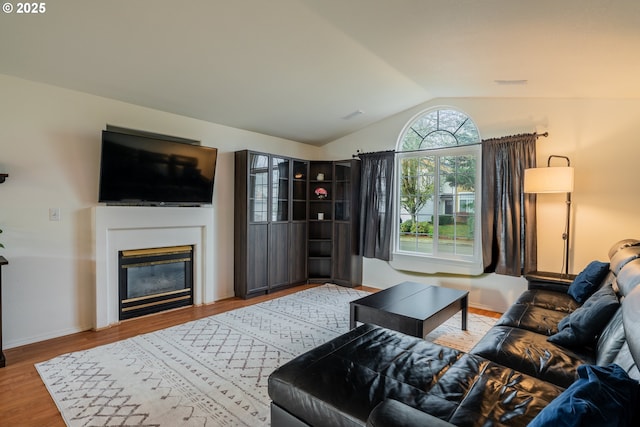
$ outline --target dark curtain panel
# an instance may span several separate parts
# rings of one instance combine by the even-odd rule
[[[360,252],[364,257],[390,260],[393,213],[392,206],[393,198],[393,183],[394,151],[373,153],[363,153],[359,155],[361,162],[360,224]]]
[[[537,269],[537,251],[535,195],[523,193],[524,169],[536,167],[536,134],[525,134],[486,140],[482,142],[482,217],[483,225],[482,234],[483,256],[485,272],[494,272],[501,274],[517,276]]]

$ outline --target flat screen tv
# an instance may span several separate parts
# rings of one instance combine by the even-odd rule
[[[129,205],[155,205],[194,206],[212,203],[213,190],[217,156],[217,149],[193,144],[172,141],[153,136],[122,133],[106,130],[102,134],[102,143],[99,185],[99,202],[108,204]]]

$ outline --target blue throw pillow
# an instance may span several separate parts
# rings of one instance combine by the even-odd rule
[[[597,291],[580,307],[573,312],[562,319],[558,324],[558,332],[547,338],[548,341],[565,347],[572,348],[582,347],[594,344],[597,338],[618,309],[620,304],[615,292],[610,284],[602,287]]]
[[[609,271],[610,264],[598,261],[592,261],[583,271],[579,273],[569,287],[568,294],[574,298],[580,304],[584,303],[599,287]]]
[[[598,427],[625,426],[630,425],[637,405],[637,400],[640,396],[640,384],[629,377],[619,365],[613,364],[606,366],[580,365],[577,370],[578,379],[539,413],[527,427],[560,427],[581,426]]]

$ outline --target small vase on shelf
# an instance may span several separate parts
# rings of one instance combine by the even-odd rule
[[[318,199],[323,199],[327,198],[328,194],[328,193],[326,189],[322,187],[319,187],[315,189],[314,192]]]

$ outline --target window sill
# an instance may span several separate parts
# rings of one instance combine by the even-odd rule
[[[451,259],[412,255],[405,253],[393,253],[392,259],[389,263],[393,269],[421,273],[434,274],[439,273],[476,276],[483,274],[484,270],[481,260],[468,261],[464,260],[455,260]]]

